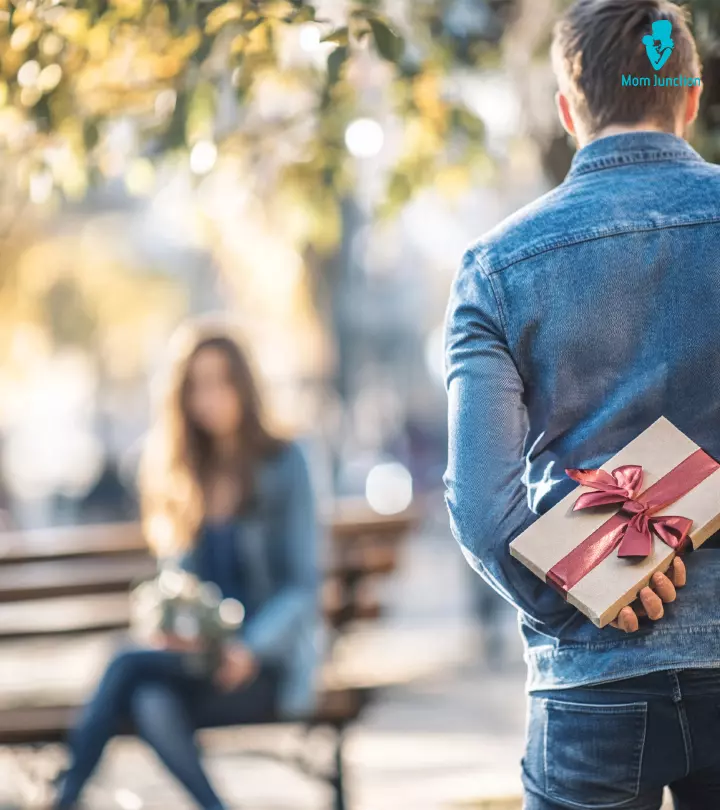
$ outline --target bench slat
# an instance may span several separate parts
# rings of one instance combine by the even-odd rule
[[[149,557],[97,558],[62,561],[25,563],[0,567],[0,603],[55,597],[126,591],[133,582],[153,576],[157,570],[155,562]]]
[[[125,592],[73,597],[65,597],[4,604],[0,604],[0,642],[19,639],[77,635],[127,629],[130,622],[129,600]],[[371,594],[364,594],[353,602],[344,605],[338,596],[330,589],[324,596],[324,613],[329,624],[334,627],[353,621],[377,620],[381,613],[381,607]]]
[[[138,522],[66,527],[0,533],[0,565],[23,562],[77,558],[88,556],[147,552],[147,547]],[[382,538],[391,535],[403,534],[411,529],[417,519],[411,511],[391,516],[376,515],[360,503],[348,503],[329,513],[324,521],[332,541],[360,543],[366,537]]]
[[[0,604],[30,600],[126,591],[134,584],[155,575],[157,569],[154,561],[146,555],[114,555],[80,558],[36,561],[0,566]],[[338,561],[329,565],[325,575],[326,579],[333,578],[347,580],[392,573],[397,564],[397,549],[386,545],[376,548],[355,549],[345,561]]]

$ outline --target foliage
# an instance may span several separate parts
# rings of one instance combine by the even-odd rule
[[[386,209],[397,210],[419,185],[432,181],[439,171],[467,175],[468,159],[481,154],[482,126],[478,120],[449,94],[445,77],[453,63],[452,42],[434,35],[442,28],[443,3],[433,0],[406,8],[406,20],[391,21],[376,0],[331,4],[326,11],[303,0],[15,0],[0,0],[0,144],[14,183],[38,203],[52,197],[82,199],[90,185],[107,178],[123,178],[132,192],[150,191],[157,165],[170,156],[191,156],[200,175],[214,165],[216,144],[221,157],[231,154],[257,192],[269,199],[276,192],[318,208],[324,224],[338,219],[327,212],[353,183],[353,162],[344,141],[347,125],[357,116],[382,114],[382,128],[400,131],[396,170],[390,173]],[[334,245],[337,236],[317,227],[307,232],[307,240],[323,250]],[[493,44],[480,42],[474,56],[493,48]]]
[[[714,0],[692,0],[690,5],[694,20],[694,28],[703,62],[703,96],[700,117],[695,139],[695,145],[708,160],[720,163],[720,5]]]

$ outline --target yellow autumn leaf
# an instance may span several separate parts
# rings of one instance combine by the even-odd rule
[[[83,44],[89,30],[90,24],[90,19],[89,12],[85,10],[75,9],[66,9],[63,14],[58,16],[55,23],[55,28],[59,34],[69,41],[76,44]]]
[[[442,194],[449,197],[456,198],[468,190],[470,183],[470,173],[465,166],[455,164],[442,167],[437,172],[434,185]]]
[[[250,31],[239,35],[233,38],[231,45],[231,54],[235,56],[242,53],[247,56],[257,55],[267,53],[270,49],[270,45],[269,30],[266,22],[254,28]]]
[[[148,25],[152,27],[167,28],[169,24],[169,10],[166,4],[156,4],[148,13],[147,18]]]
[[[446,113],[446,105],[441,96],[441,83],[437,73],[426,72],[419,75],[415,80],[413,84],[413,98],[418,108],[423,115],[427,116],[436,121],[441,119]]]
[[[3,75],[9,78],[15,76],[26,59],[25,54],[22,52],[11,50],[7,50],[3,56],[2,63],[2,71]]]
[[[205,27],[206,32],[211,35],[217,33],[223,26],[232,21],[238,20],[242,17],[243,9],[239,3],[233,2],[227,2],[212,11],[207,17]]]
[[[102,22],[94,26],[88,33],[86,41],[86,45],[89,54],[92,59],[101,60],[107,56],[110,48],[110,38],[111,30],[109,24]]]
[[[80,153],[83,148],[83,127],[82,123],[78,118],[66,118],[61,122],[57,128],[57,134],[60,142],[66,142],[70,150]]]
[[[269,17],[281,18],[289,16],[295,9],[294,5],[286,0],[268,0],[268,2],[263,3],[261,9],[262,14]]]
[[[406,153],[414,155],[432,155],[438,153],[442,147],[442,140],[437,130],[429,120],[419,117],[415,117],[407,121],[405,131],[404,144]]]
[[[202,41],[202,36],[201,31],[197,28],[191,28],[185,35],[180,37],[173,42],[171,46],[171,52],[178,58],[184,60],[188,59],[197,49],[200,45]]]
[[[183,62],[173,55],[166,55],[155,60],[154,69],[154,76],[158,79],[170,79],[177,75],[181,70],[183,66]]]
[[[112,0],[112,4],[121,18],[125,19],[135,19],[142,16],[144,4],[144,0]]]

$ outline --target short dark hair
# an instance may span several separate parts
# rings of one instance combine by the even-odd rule
[[[554,65],[562,89],[568,96],[583,125],[593,134],[611,125],[633,125],[648,121],[663,129],[674,131],[677,112],[687,92],[686,86],[655,86],[652,68],[642,38],[650,33],[654,22],[667,19],[672,23],[674,48],[671,58],[657,73],[658,77],[700,77],[701,66],[695,41],[690,30],[686,12],[670,0],[577,0],[567,11],[555,27],[552,51]],[[623,89],[621,80],[628,75],[649,78],[649,84]]]

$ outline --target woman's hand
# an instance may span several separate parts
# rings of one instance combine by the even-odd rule
[[[215,684],[224,691],[230,692],[242,686],[254,678],[258,670],[258,662],[252,652],[240,643],[227,645],[224,651],[222,663],[215,676]]]
[[[638,603],[633,603],[637,606],[627,606],[621,610],[616,620],[611,622],[611,626],[629,633],[639,630],[639,617],[646,616],[655,622],[664,616],[664,603],[670,603],[676,600],[676,590],[686,585],[686,569],[684,563],[679,557],[675,557],[671,566],[665,574],[659,572],[653,575],[650,586],[645,587],[640,591]]]
[[[158,631],[151,636],[150,644],[153,648],[175,652],[192,653],[197,653],[202,652],[205,648],[204,641],[200,638],[196,638],[186,639],[179,636]]]

